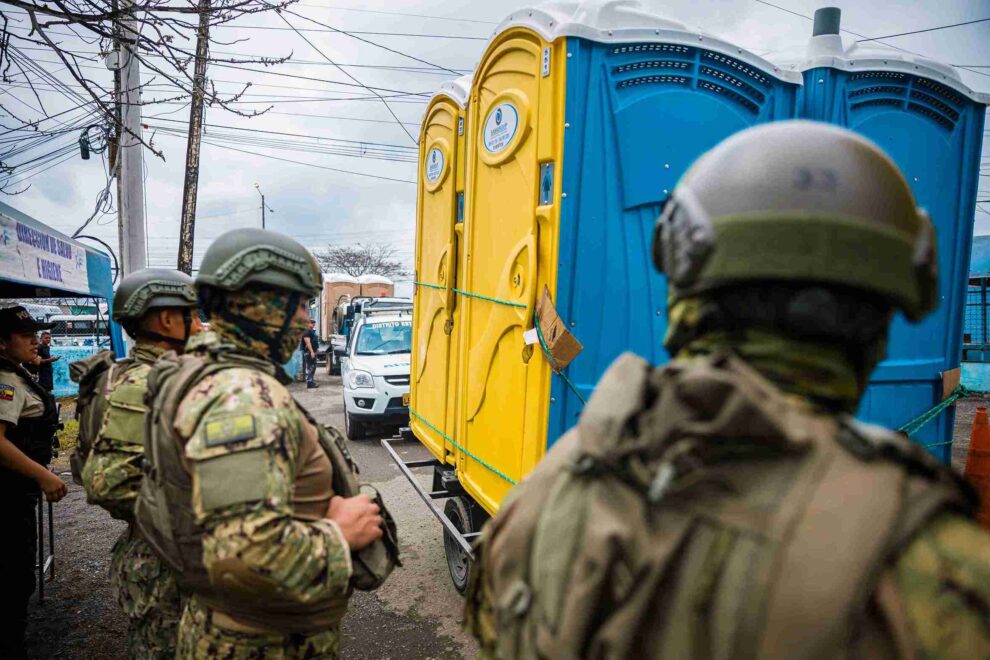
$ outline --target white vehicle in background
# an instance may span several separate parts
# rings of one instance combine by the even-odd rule
[[[367,312],[357,320],[345,347],[337,350],[342,372],[346,435],[351,439],[363,438],[370,427],[383,426],[395,427],[408,425],[409,415],[408,407],[412,326],[411,312],[385,310],[378,312]]]

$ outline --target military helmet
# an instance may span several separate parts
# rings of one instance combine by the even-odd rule
[[[112,319],[119,323],[138,320],[149,310],[155,308],[192,308],[197,306],[197,299],[193,288],[194,282],[190,276],[177,270],[154,268],[147,268],[130,273],[122,279],[114,296],[112,310]]]
[[[235,291],[243,289],[250,285],[260,285],[292,291],[313,297],[318,296],[322,288],[322,272],[316,260],[308,249],[290,237],[279,233],[255,228],[231,230],[219,236],[205,252],[195,284],[199,289],[205,286],[227,291]]]
[[[770,281],[835,285],[868,292],[902,310],[910,320],[917,321],[932,311],[937,303],[937,266],[934,228],[926,213],[917,207],[909,185],[895,164],[875,144],[845,129],[811,121],[786,121],[763,125],[740,132],[701,156],[681,178],[656,225],[653,249],[654,263],[669,278],[671,305],[685,297],[740,284]]]

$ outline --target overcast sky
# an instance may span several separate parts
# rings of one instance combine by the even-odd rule
[[[271,209],[267,227],[293,235],[309,246],[372,241],[391,242],[409,265],[412,260],[416,194],[415,185],[308,167],[204,144],[198,207],[196,263],[212,238],[230,228],[260,225],[259,197],[254,185],[259,184]],[[237,81],[253,83],[245,107],[275,106],[267,115],[248,120],[215,108],[206,111],[207,134],[251,134],[218,126],[249,128],[368,142],[372,153],[404,154],[414,144],[379,100],[325,100],[366,94],[360,90],[297,78],[216,68],[207,72],[222,90],[235,90]],[[460,0],[303,0],[294,11],[345,31],[396,32],[432,35],[427,37],[364,35],[368,39],[450,70],[473,69],[495,24],[515,9],[536,3],[514,0],[495,3]],[[803,46],[810,35],[811,21],[753,0],[649,0],[644,3],[673,19],[696,25],[760,54]],[[149,264],[175,267],[184,164],[187,106],[178,103],[145,108],[147,125],[180,129],[181,136],[151,131],[166,160],[145,154]],[[68,234],[92,213],[96,194],[104,187],[105,173],[99,157],[86,162],[76,157],[33,178],[29,192],[2,200]],[[879,36],[990,17],[990,0],[866,1],[833,3],[843,8],[843,27],[863,34]],[[453,75],[343,35],[311,31],[305,35],[326,54],[342,63],[411,67],[418,70],[347,69],[364,84],[401,91],[430,93]],[[242,19],[242,29],[223,29],[223,40],[249,39],[217,51],[283,56],[292,53],[294,62],[266,69],[277,73],[350,82],[273,14]],[[990,91],[990,22],[892,39],[890,43],[948,63],[981,66],[978,72],[961,71],[964,82],[977,90]],[[276,150],[254,145],[239,145],[243,149],[326,167],[409,181],[416,179],[416,164],[360,157]],[[425,97],[403,97],[391,107],[415,137],[425,105]],[[101,217],[91,230],[116,248],[116,214]],[[821,3],[810,0],[773,0],[778,6],[809,17]],[[990,233],[990,203],[976,217],[976,234]],[[59,69],[51,54],[32,53],[50,72]],[[8,89],[15,98],[30,100],[27,90]],[[980,189],[990,192],[990,176],[984,175]],[[146,92],[146,97],[166,96],[166,89]],[[290,17],[298,28],[318,26]],[[989,164],[990,149],[984,147],[984,162]]]

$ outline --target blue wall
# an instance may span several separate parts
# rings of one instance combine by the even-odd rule
[[[914,326],[898,315],[892,327],[887,359],[876,369],[858,415],[865,420],[895,429],[941,401],[941,373],[959,367],[983,128],[986,108],[945,85],[922,77],[895,71],[870,70],[851,73],[836,69],[820,68],[804,72],[805,84],[800,95],[800,112],[803,117],[833,123],[857,131],[883,148],[903,171],[920,205],[928,211],[937,230],[941,303],[934,313]],[[928,446],[952,439],[953,412],[952,408],[915,434],[915,440]],[[943,461],[949,460],[951,446],[940,446],[931,450]]]
[[[556,300],[558,312],[583,344],[585,349],[565,371],[586,399],[607,367],[624,351],[633,351],[657,365],[669,360],[662,344],[666,328],[666,281],[653,266],[651,250],[654,226],[664,202],[682,174],[696,158],[728,136],[756,124],[794,117],[797,85],[782,82],[745,63],[708,50],[677,44],[598,44],[579,39],[568,39],[564,151],[560,230],[560,251]],[[557,377],[552,384],[548,445],[575,423],[583,404]]]
[[[60,356],[60,359],[52,364],[54,389],[53,393],[56,397],[75,396],[78,392],[78,385],[69,379],[69,365],[76,361],[84,359],[98,352],[97,347],[61,347],[52,345],[51,350],[52,357]]]
[[[52,357],[60,355],[61,359],[53,363],[53,380],[54,388],[53,393],[56,397],[75,396],[78,392],[78,385],[69,379],[68,367],[71,363],[93,355],[98,349],[91,347],[79,347],[65,348],[52,346]],[[296,351],[290,361],[284,367],[287,374],[295,380],[302,371],[302,360],[300,351]]]

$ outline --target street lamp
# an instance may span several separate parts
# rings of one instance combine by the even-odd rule
[[[262,229],[266,229],[266,210],[274,213],[274,210],[266,205],[264,192],[263,194],[258,183],[255,183],[254,186],[258,192],[261,198],[261,223]]]

